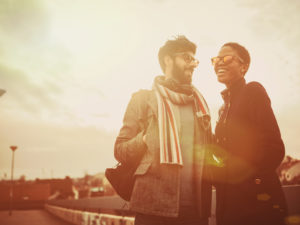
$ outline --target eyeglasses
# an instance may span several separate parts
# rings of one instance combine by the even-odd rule
[[[182,52],[180,53],[174,53],[173,55],[177,56],[181,56],[186,63],[189,64],[193,63],[197,65],[199,64],[199,60],[195,59],[194,57],[186,53]]]
[[[244,63],[244,61],[239,57],[231,55],[225,55],[227,56],[219,57],[219,56],[211,58],[212,65],[215,66],[218,62],[222,61],[224,65],[225,64],[228,64],[232,62],[234,60],[232,59],[237,59],[242,63]]]

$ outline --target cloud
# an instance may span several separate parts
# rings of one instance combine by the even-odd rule
[[[300,2],[296,0],[292,0],[288,2],[278,0],[272,1],[264,0],[259,1],[253,1],[245,2],[241,5],[253,11],[252,17],[247,20],[247,25],[257,36],[263,42],[264,46],[270,44],[273,49],[273,53],[279,51],[282,45],[287,49],[292,52],[297,53],[298,58],[300,55],[300,47],[299,43],[300,37],[300,30],[295,28],[299,26],[300,16],[299,12],[300,8]],[[275,41],[278,44],[274,45]]]
[[[0,79],[1,87],[7,91],[11,101],[9,105],[13,108],[18,108],[23,111],[33,113],[38,113],[44,108],[53,109],[57,105],[54,99],[48,93],[52,90],[57,90],[57,92],[61,92],[60,87],[54,84],[49,82],[44,85],[37,84],[32,81],[28,75],[21,71],[16,69],[10,68],[0,63],[0,75],[1,73]]]
[[[0,29],[1,33],[5,34],[11,38],[14,38],[14,41],[26,42],[37,41],[41,33],[45,33],[48,26],[48,15],[41,1],[37,0],[28,0],[24,1],[12,0],[2,0],[0,3],[1,14],[0,21]]]

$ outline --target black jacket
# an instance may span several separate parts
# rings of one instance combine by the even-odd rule
[[[257,82],[251,82],[246,84],[244,79],[240,79],[232,86],[221,93],[224,100],[224,104],[219,111],[219,120],[216,126],[215,132],[217,148],[216,153],[220,160],[219,170],[216,171],[217,209],[217,218],[218,224],[234,224],[234,222],[243,221],[247,220],[251,224],[250,219],[255,225],[260,223],[257,221],[262,221],[263,214],[267,223],[271,217],[282,218],[285,212],[285,202],[280,182],[276,174],[276,169],[280,164],[284,156],[284,146],[276,119],[272,110],[270,100],[263,86]]]

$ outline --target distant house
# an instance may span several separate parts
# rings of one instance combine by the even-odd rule
[[[39,184],[31,182],[26,182],[28,183],[18,183],[14,184],[13,189],[13,204],[14,208],[19,209],[35,208],[39,208],[43,206],[44,202],[50,195],[50,185],[46,183],[44,184]],[[0,186],[0,210],[2,209],[3,210],[8,209],[10,201],[10,193],[11,185],[8,183],[1,183]]]
[[[43,207],[45,201],[50,198],[55,199],[65,199],[74,198],[76,194],[74,190],[72,179],[68,177],[64,179],[47,179],[43,180],[37,179],[34,181],[24,181],[20,182],[18,181],[14,181],[13,190],[13,208],[18,209],[39,208]],[[0,210],[8,209],[10,202],[10,197],[11,183],[6,181],[0,183]]]

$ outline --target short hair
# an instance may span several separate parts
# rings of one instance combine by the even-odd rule
[[[194,53],[195,54],[197,48],[195,44],[187,39],[184,35],[179,35],[173,40],[169,40],[159,49],[158,56],[159,62],[162,70],[165,72],[165,68],[166,66],[164,61],[164,57],[167,55],[173,56],[172,55],[175,53],[190,51]]]
[[[250,55],[247,49],[243,46],[235,42],[227,42],[229,43],[225,43],[222,47],[228,46],[235,50],[239,56],[244,62],[244,63],[248,65],[249,68],[250,62],[251,60]]]

